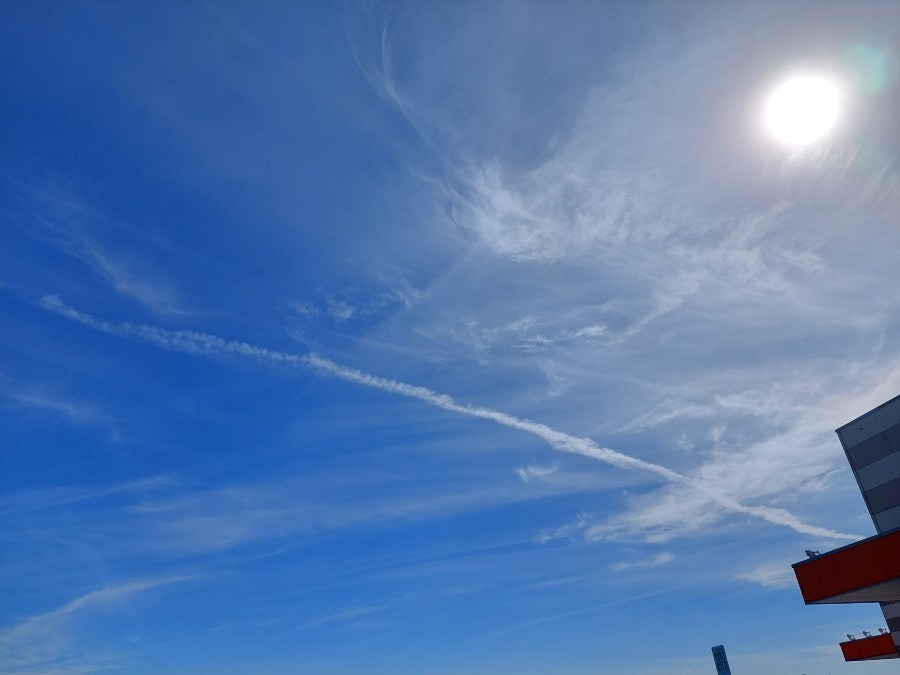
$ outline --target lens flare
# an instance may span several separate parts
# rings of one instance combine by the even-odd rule
[[[844,63],[851,72],[855,85],[865,94],[875,94],[887,87],[889,76],[889,54],[887,50],[881,49],[865,44],[854,44],[844,52]]]
[[[823,77],[812,75],[799,75],[784,81],[775,88],[768,97],[764,111],[764,120],[766,128],[776,139],[789,145],[802,146],[821,139],[833,129],[839,117],[841,97],[839,87],[833,82]]]

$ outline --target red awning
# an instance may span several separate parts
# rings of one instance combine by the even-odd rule
[[[854,603],[861,602],[887,602],[900,601],[900,529],[884,534],[878,535],[821,555],[793,566],[800,589],[806,604]]]
[[[877,660],[900,657],[890,634],[884,634],[840,643],[845,661]]]

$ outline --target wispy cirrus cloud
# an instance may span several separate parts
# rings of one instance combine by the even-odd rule
[[[708,395],[709,391],[728,391],[725,387],[705,382],[675,385],[671,390],[661,387],[664,403],[648,416],[641,416],[635,427],[649,425],[665,435],[677,430],[691,428],[693,446],[703,448],[694,474],[743,499],[755,499],[771,494],[781,504],[808,509],[809,496],[835,492],[835,482],[841,482],[849,500],[855,500],[855,486],[846,481],[846,459],[832,431],[834,420],[849,419],[896,395],[900,387],[900,356],[885,355],[880,358],[859,358],[823,373],[815,364],[790,363],[777,377],[763,372],[759,382],[727,394]],[[608,519],[596,521],[584,531],[588,538],[665,541],[679,533],[700,532],[718,522],[698,495],[675,484],[651,495],[629,495],[625,510]]]
[[[398,9],[376,16],[366,11],[355,44],[358,64],[374,88],[400,111],[436,156],[438,169],[422,181],[446,207],[447,222],[485,261],[470,271],[500,286],[504,279],[491,277],[492,268],[503,269],[502,275],[541,275],[553,282],[504,299],[517,315],[532,317],[532,326],[506,330],[515,323],[496,319],[496,309],[473,296],[453,322],[426,316],[416,330],[461,345],[482,362],[490,349],[508,363],[513,347],[530,353],[549,350],[586,325],[604,326],[600,344],[625,343],[647,333],[647,340],[680,343],[697,325],[696,341],[716,348],[736,339],[748,346],[808,336],[812,325],[831,336],[847,336],[852,325],[874,336],[890,328],[900,296],[886,287],[877,296],[858,292],[870,275],[858,273],[864,259],[886,264],[857,235],[872,223],[892,220],[900,205],[899,176],[840,141],[801,160],[780,155],[759,137],[753,115],[770,66],[736,64],[734,41],[743,41],[732,20],[713,13],[682,24],[684,44],[664,38],[622,48],[611,72],[596,83],[582,63],[558,45],[544,56],[566,63],[567,69],[531,63],[536,72],[579,73],[578,87],[545,101],[512,75],[536,48],[522,39],[543,8],[532,6],[504,27],[504,53],[490,60],[472,38],[485,30],[461,13],[448,12],[445,21],[458,29],[447,46],[458,58],[441,60],[427,50],[423,35],[406,32],[407,13]],[[605,301],[621,309],[616,321],[594,321],[547,330],[546,317],[596,303],[600,293]],[[448,87],[486,120],[490,134],[468,127],[469,115],[448,115],[445,98],[434,95]],[[522,136],[522,109],[516,108],[516,125],[503,125],[511,111],[510,82],[543,133]],[[729,73],[713,97],[696,73],[709,73],[713,62]],[[422,60],[399,68],[392,55],[411,50]],[[764,35],[772,31],[747,7],[741,11]],[[572,276],[583,284],[578,290],[564,283]],[[461,76],[476,69],[479,78]]]
[[[638,470],[655,475],[668,483],[688,489],[702,501],[715,504],[729,512],[747,515],[806,534],[835,539],[857,539],[857,536],[807,524],[787,510],[766,506],[748,506],[706,483],[653,462],[649,462],[600,445],[587,438],[581,438],[557,431],[544,424],[517,417],[485,407],[457,403],[451,396],[433,391],[425,387],[407,384],[343,366],[315,354],[301,355],[279,352],[237,341],[228,341],[213,335],[191,331],[170,331],[156,327],[126,323],[113,324],[68,307],[56,296],[45,296],[41,304],[49,310],[103,332],[140,339],[170,349],[206,357],[227,355],[238,356],[293,366],[307,366],[319,372],[367,387],[418,400],[443,410],[490,421],[537,436],[559,451],[589,457],[621,469]]]
[[[559,539],[573,539],[576,537],[582,537],[585,530],[595,521],[596,517],[594,513],[579,513],[572,521],[563,525],[546,530],[537,535],[536,540],[541,543],[545,543]]]
[[[363,291],[359,289],[349,288],[319,293],[315,299],[291,300],[287,303],[299,317],[309,320],[328,316],[333,324],[342,324],[353,320],[370,319],[384,313],[410,307],[420,300],[424,293],[397,272],[389,273],[384,272],[377,275],[377,287]]]
[[[132,298],[157,314],[188,314],[181,307],[174,289],[170,284],[158,277],[153,277],[146,271],[138,272],[135,268],[135,264],[122,256],[116,256],[88,236],[81,234],[80,245],[69,250],[103,278],[111,288],[122,295]]]
[[[363,477],[344,469],[339,476],[322,473],[305,480],[297,478],[225,485],[216,489],[191,485],[161,477],[157,480],[131,483],[96,491],[30,492],[10,495],[11,509],[29,516],[15,532],[21,534],[53,527],[57,514],[40,515],[55,506],[94,501],[91,511],[70,514],[69,521],[78,522],[80,529],[108,543],[107,555],[118,557],[138,550],[167,558],[176,558],[224,552],[249,545],[272,545],[310,541],[322,533],[350,528],[375,529],[462,515],[483,509],[524,503],[531,500],[578,493],[603,488],[600,476],[572,474],[533,484],[529,490],[523,490],[512,480],[502,484],[496,479],[455,481],[452,489],[440,484],[435,477],[416,476],[415,480],[367,474]],[[360,495],[335,501],[331,495],[341,490]]]
[[[559,470],[559,465],[547,466],[543,466],[533,464],[514,468],[514,473],[524,482],[528,482],[533,479],[542,479],[552,475]]]
[[[26,618],[0,632],[0,654],[5,665],[17,672],[89,672],[107,665],[96,651],[77,647],[77,626],[79,621],[92,612],[103,610],[114,611],[136,596],[164,587],[197,579],[196,575],[181,576],[163,576],[116,584],[110,584],[89,592],[55,609]]]
[[[45,412],[79,426],[93,426],[105,428],[111,437],[115,439],[120,437],[115,420],[111,414],[100,406],[88,403],[79,398],[59,396],[57,392],[35,387],[17,388],[11,386],[3,389],[0,393],[17,405]]]
[[[675,555],[670,552],[662,552],[660,553],[643,559],[628,561],[621,561],[609,566],[613,571],[617,572],[630,569],[656,567],[670,563],[675,559]]]
[[[735,578],[740,580],[753,582],[767,588],[788,588],[797,583],[790,564],[797,560],[780,560],[775,562],[761,563],[750,569],[736,574]]]
[[[363,617],[371,617],[371,615],[381,612],[386,608],[379,606],[365,606],[363,607],[352,607],[344,609],[325,615],[312,618],[302,624],[301,629],[310,629],[315,628],[324,624],[338,623],[343,624],[351,624]]]
[[[12,513],[31,513],[103,500],[107,498],[138,494],[145,492],[151,493],[160,488],[178,485],[178,479],[171,475],[161,475],[99,487],[72,486],[35,489],[22,492],[9,492],[4,499],[4,508],[0,514],[6,516]]]
[[[154,313],[162,315],[184,315],[192,313],[184,308],[174,283],[136,254],[114,246],[103,240],[115,238],[101,236],[100,231],[117,229],[104,224],[108,218],[56,187],[39,191],[23,191],[18,195],[21,211],[13,221],[34,237],[50,244],[81,262],[103,281],[114,292],[136,301]]]

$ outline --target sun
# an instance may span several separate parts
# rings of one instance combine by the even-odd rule
[[[770,134],[780,141],[789,145],[798,146],[806,145],[822,139],[835,127],[840,114],[841,93],[837,84],[827,78],[815,75],[798,75],[784,81],[774,88],[769,95],[764,108],[764,123]]]

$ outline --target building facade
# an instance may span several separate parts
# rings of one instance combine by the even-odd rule
[[[732,675],[730,670],[724,646],[722,645],[712,647],[712,652],[716,668],[717,675]]]
[[[885,633],[848,636],[848,641],[840,643],[846,661],[900,658],[900,395],[836,430],[877,532],[874,536],[823,554],[818,554],[793,566],[804,601],[808,604],[828,604],[866,602],[876,602],[880,604],[887,628]]]

